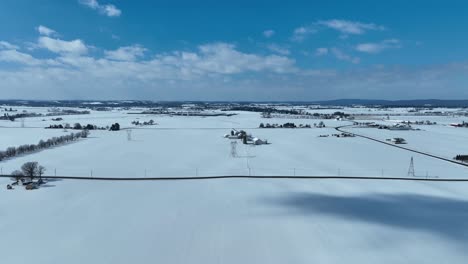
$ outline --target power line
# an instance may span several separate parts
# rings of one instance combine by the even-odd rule
[[[74,176],[43,176],[44,179],[59,179],[82,180],[93,180],[116,181],[158,181],[194,180],[226,179],[232,178],[245,179],[296,179],[298,180],[305,179],[328,180],[326,179],[334,180],[338,179],[345,180],[383,180],[406,181],[417,181],[452,182],[468,182],[468,178],[429,178],[407,177],[389,177],[367,176],[252,176],[240,175],[236,176],[207,176],[185,177],[151,177],[147,178],[135,177],[96,177]],[[0,178],[11,178],[11,175],[0,175]]]

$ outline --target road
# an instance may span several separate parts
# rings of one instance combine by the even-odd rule
[[[352,127],[355,125],[344,125],[346,126],[341,126],[335,127],[336,130],[343,133],[351,133],[359,137],[383,144],[393,147],[401,149],[426,156],[437,159],[462,166],[468,167],[468,164],[460,162],[440,156],[421,151],[416,150],[391,143],[371,137],[344,130],[342,128],[348,127]]]

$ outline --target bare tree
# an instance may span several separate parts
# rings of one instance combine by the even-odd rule
[[[16,154],[16,148],[14,147],[10,147],[8,148],[7,148],[6,152],[6,156],[9,157],[14,157]]]
[[[22,171],[16,170],[11,173],[11,174],[15,180],[16,182],[16,184],[18,184],[22,177],[23,179],[24,175]]]
[[[84,130],[82,131],[80,136],[83,138],[87,138],[89,135],[89,130]]]
[[[38,176],[38,166],[39,168],[38,162],[27,162],[22,165],[21,169],[24,175],[24,176],[32,178],[30,179],[32,180],[37,174]]]
[[[43,176],[46,170],[45,167],[40,165],[39,167],[38,165],[37,172],[37,173],[41,182],[42,182],[42,174]]]

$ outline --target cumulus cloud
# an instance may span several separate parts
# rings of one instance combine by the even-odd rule
[[[281,46],[277,44],[270,44],[266,47],[271,51],[282,55],[289,55],[291,53],[289,49],[287,47]]]
[[[11,49],[13,50],[0,50],[0,61],[5,62],[22,64],[30,66],[33,65],[39,65],[41,62],[37,59],[30,55],[25,53],[19,52],[17,50]]]
[[[66,60],[75,63],[77,67],[53,67],[31,66],[11,71],[0,69],[0,88],[3,92],[2,98],[40,99],[45,97],[51,99],[126,99],[183,100],[314,100],[337,98],[384,98],[388,99],[441,98],[448,99],[455,94],[459,96],[468,96],[465,83],[468,72],[468,62],[435,65],[422,67],[416,66],[370,67],[350,68],[338,70],[325,69],[305,70],[280,74],[246,76],[236,77],[224,74],[211,74],[202,70],[197,73],[197,67],[189,66],[202,54],[198,51],[190,54],[172,54],[160,55],[155,59],[143,62],[115,61],[85,57],[74,57],[68,56]]]
[[[343,34],[349,34],[360,35],[365,33],[368,31],[373,30],[382,31],[380,30],[385,30],[385,27],[371,23],[366,23],[336,19],[331,19],[333,20],[326,20],[317,22],[318,25],[321,25],[326,27],[332,29],[336,30]]]
[[[354,21],[336,19],[330,20],[324,20],[318,21],[308,25],[299,27],[294,30],[292,35],[291,40],[295,42],[301,42],[305,40],[309,35],[314,34],[324,29],[332,29],[337,31],[341,33],[340,37],[344,39],[348,37],[348,35],[360,35],[364,34],[368,31],[380,31],[385,30],[385,27],[372,23],[365,23]]]
[[[46,49],[52,52],[61,54],[65,53],[74,54],[82,54],[87,53],[88,49],[87,47],[82,40],[78,39],[70,41],[60,40],[62,39],[56,39],[44,36],[38,38],[38,47]]]
[[[107,16],[112,17],[117,17],[121,15],[122,11],[115,6],[116,5],[108,4],[104,4],[106,5],[101,4],[96,0],[79,0],[79,4],[80,3],[92,9],[96,10],[100,13]]]
[[[321,56],[325,56],[329,55],[335,57],[336,59],[356,64],[360,63],[360,58],[355,56],[350,55],[341,50],[341,49],[334,47],[329,48],[325,47],[320,47],[315,50],[315,56],[319,57]]]
[[[203,78],[218,75],[230,75],[251,72],[264,72],[287,73],[296,71],[295,61],[287,57],[278,55],[268,55],[264,56],[251,53],[245,53],[238,50],[234,45],[226,43],[212,43],[199,46],[196,51],[175,51],[168,53],[157,54],[149,59],[142,58],[147,49],[139,45],[121,47],[115,50],[104,51],[104,57],[98,58],[86,55],[87,47],[81,40],[66,41],[47,37],[39,37],[38,46],[47,49],[56,54],[55,58],[46,60],[36,59],[30,55],[10,52],[3,55],[2,61],[13,61],[27,65],[35,65],[46,64],[51,65],[53,60],[56,67],[67,69],[71,66],[76,70],[94,76],[104,76],[116,79],[125,78],[138,79],[148,81],[153,81],[159,79],[190,80]]]
[[[183,94],[179,89],[175,94],[198,96],[192,92],[196,90],[212,90],[215,94],[220,85],[233,84],[239,84],[236,80],[245,74],[255,73],[259,75],[278,74],[296,74],[295,60],[279,55],[261,55],[243,52],[237,49],[235,45],[227,43],[212,43],[201,45],[192,51],[175,51],[145,56],[140,56],[143,51],[150,52],[138,45],[129,46],[105,52],[103,57],[94,57],[86,54],[74,52],[55,40],[53,44],[40,42],[56,53],[55,57],[47,59],[34,58],[31,54],[2,53],[0,60],[12,62],[25,66],[14,70],[0,69],[0,89],[4,87],[13,87],[16,91],[15,96],[22,96],[21,91],[33,90],[39,87],[47,87],[47,91],[42,94],[75,98],[104,96],[108,98],[140,95],[149,93],[154,95],[155,88],[159,91],[158,95],[175,92],[174,87],[187,87]],[[32,94],[25,92],[25,96],[30,98]],[[253,83],[246,81],[245,87]]]
[[[213,43],[199,46],[199,54],[192,53],[187,54],[192,62],[194,62],[193,66],[203,70],[218,73],[239,73],[245,71],[272,71],[277,73],[294,71],[294,67],[295,61],[283,56],[273,55],[263,56],[254,54],[244,53],[236,50],[234,45],[225,43]]]
[[[49,36],[55,35],[56,33],[56,31],[42,25],[41,25],[37,27],[37,31],[38,31],[40,35]]]
[[[3,49],[16,50],[20,48],[16,45],[14,45],[8,42],[4,41],[0,41],[0,50]]]
[[[399,40],[395,39],[389,39],[376,43],[363,43],[356,45],[355,49],[360,52],[376,54],[381,52],[384,50],[394,48],[401,48],[401,44]]]
[[[52,51],[48,58],[35,57],[33,53],[18,52],[16,46],[4,41],[0,41],[0,61],[5,62],[0,69],[0,88],[3,98],[48,99],[127,99],[181,100],[308,100],[349,97],[371,98],[426,97],[442,98],[448,94],[457,94],[467,97],[466,85],[468,73],[468,62],[420,67],[373,67],[369,66],[349,67],[342,69],[300,68],[293,59],[280,53],[264,54],[245,52],[230,43],[208,43],[189,50],[177,50],[155,54],[139,45],[126,46],[100,53],[88,53],[88,47],[81,39],[68,41],[41,35],[36,46]],[[359,63],[359,58],[334,47],[329,48],[324,47],[316,49],[316,55],[329,56],[353,63]],[[396,44],[396,40],[386,40],[387,45]]]
[[[359,57],[355,57],[347,54],[341,50],[337,48],[331,48],[330,51],[331,54],[335,56],[338,60],[341,60],[353,63],[353,64],[357,64],[360,63],[360,59]]]
[[[143,56],[146,49],[143,47],[139,45],[135,45],[131,46],[121,47],[115,50],[109,51],[105,51],[105,54],[106,58],[113,60],[124,61],[134,61],[138,58]]]
[[[264,37],[268,38],[272,37],[275,33],[275,31],[273,30],[267,30],[263,31],[263,33]]]
[[[98,0],[80,0],[79,2],[82,4],[87,6],[93,9],[97,9],[101,6],[100,5],[97,1]]]
[[[104,8],[104,13],[108,16],[113,17],[122,15],[121,14],[121,10],[120,10],[113,5],[105,5]]]
[[[317,32],[317,29],[313,26],[301,26],[303,27],[299,27],[294,30],[293,35],[291,38],[292,41],[299,42],[303,41],[308,35],[313,34]]]
[[[329,49],[328,48],[320,47],[322,48],[317,48],[315,52],[316,57],[317,56],[321,56],[326,55],[329,53]]]

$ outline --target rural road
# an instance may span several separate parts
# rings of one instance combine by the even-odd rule
[[[355,135],[356,136],[370,140],[376,142],[390,146],[408,151],[426,156],[437,159],[462,166],[468,167],[468,164],[460,162],[440,156],[421,151],[416,150],[398,145],[381,140],[371,137],[344,130],[342,128],[348,127],[352,127],[355,125],[344,125],[346,126],[341,126],[335,127],[336,130],[343,133],[350,133]]]

